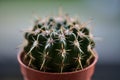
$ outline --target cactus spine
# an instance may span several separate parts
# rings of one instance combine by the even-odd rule
[[[94,54],[92,50],[94,48],[95,44],[93,40],[90,35],[89,29],[79,23],[79,21],[75,20],[73,22],[73,18],[68,17],[58,16],[59,17],[55,17],[47,18],[44,22],[41,20],[37,20],[32,30],[27,32],[25,32],[25,39],[28,43],[24,48],[25,53],[26,53],[24,57],[24,61],[28,61],[28,66],[37,70],[43,71],[46,72],[58,72],[58,73],[75,71],[80,70],[84,68],[89,65],[90,65],[91,59],[94,58]]]

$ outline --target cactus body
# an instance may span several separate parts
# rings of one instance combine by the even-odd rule
[[[32,30],[28,32],[25,33],[25,39],[26,39],[28,43],[24,48],[25,53],[24,60],[28,60],[28,66],[34,68],[34,69],[46,72],[58,72],[60,73],[65,72],[69,72],[79,70],[84,68],[89,65],[90,65],[90,59],[94,57],[94,56],[91,51],[94,48],[95,44],[93,40],[90,36],[90,33],[88,28],[81,26],[81,24],[77,22],[79,21],[74,21],[74,22],[68,18],[60,17],[54,17],[50,18],[45,20],[47,21],[44,22],[37,20]]]

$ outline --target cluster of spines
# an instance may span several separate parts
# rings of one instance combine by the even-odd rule
[[[60,17],[56,17],[54,18],[50,18],[45,20],[44,22],[42,21],[37,20],[32,30],[28,32],[25,33],[25,39],[26,39],[28,43],[24,48],[25,53],[26,53],[24,58],[25,62],[27,59],[28,63],[28,66],[41,71],[50,72],[58,72],[62,73],[63,72],[67,72],[74,71],[82,69],[90,64],[91,57],[92,59],[94,55],[92,51],[92,48],[93,50],[95,44],[93,40],[90,35],[89,29],[84,26],[82,26],[79,22],[74,20],[74,21],[69,18]]]

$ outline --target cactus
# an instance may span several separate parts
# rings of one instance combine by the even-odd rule
[[[83,69],[91,64],[91,61],[94,57],[94,53],[92,49],[94,48],[95,44],[88,28],[87,27],[82,25],[79,21],[69,17],[58,16],[56,17],[51,17],[39,20],[36,20],[32,30],[30,31],[25,32],[25,35],[24,35],[26,42],[27,40],[27,45],[24,46],[24,52],[26,53],[24,57],[24,61],[28,61],[27,65],[32,68],[38,70],[46,72],[58,72],[58,73],[75,71]]]

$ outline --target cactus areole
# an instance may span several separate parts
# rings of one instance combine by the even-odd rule
[[[27,43],[24,47],[23,49],[25,54],[24,53],[23,59],[23,63],[29,67],[43,72],[59,73],[70,72],[75,71],[82,70],[91,64],[94,58],[95,58],[95,53],[94,55],[93,49],[95,45],[93,38],[89,30],[86,26],[87,26],[86,24],[82,24],[77,20],[74,19],[67,16],[60,16],[56,17],[51,17],[43,19],[37,20],[36,20],[34,25],[32,29],[29,31],[25,32],[25,34],[24,36]]]

